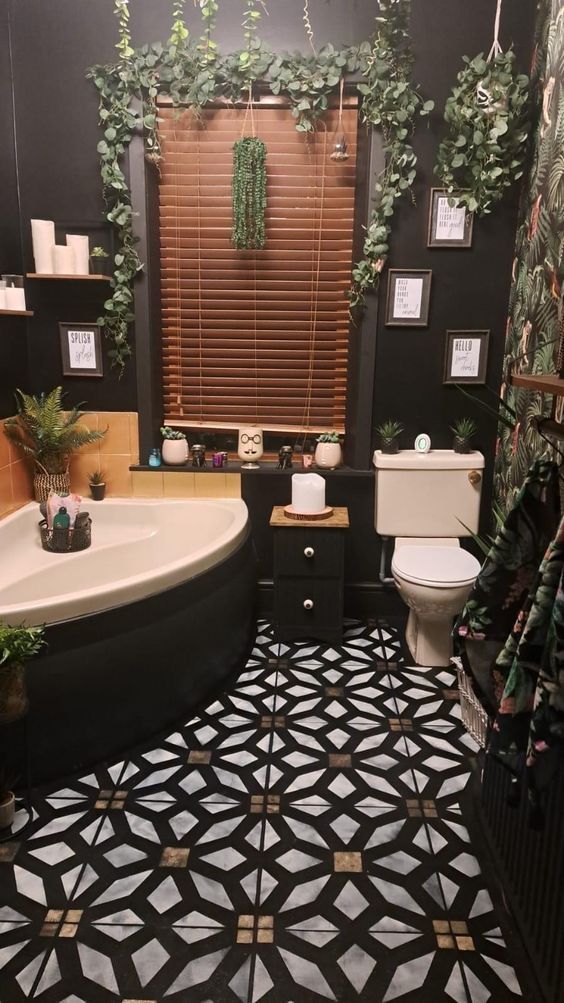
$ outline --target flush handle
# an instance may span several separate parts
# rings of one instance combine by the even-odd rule
[[[307,546],[304,550],[304,556],[307,558],[313,558],[315,552],[313,547],[309,546]]]
[[[471,484],[475,486],[479,484],[482,480],[482,476],[477,470],[473,470],[468,473],[468,478]]]
[[[305,599],[303,603],[303,606],[306,611],[310,611],[314,608],[314,603],[312,599]]]

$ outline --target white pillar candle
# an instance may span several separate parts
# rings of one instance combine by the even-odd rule
[[[5,309],[12,310],[26,310],[25,295],[25,291],[23,287],[15,287],[7,287],[5,291]]]
[[[67,275],[71,275],[75,274],[75,255],[73,247],[65,245],[54,245],[52,250],[53,254],[53,269],[55,274]]]
[[[0,286],[0,310],[7,309],[6,304],[6,286]]]
[[[292,476],[292,506],[295,511],[301,514],[312,514],[322,512],[325,508],[325,479],[318,474],[313,473],[303,474],[298,473]]]
[[[66,242],[68,246],[73,248],[75,257],[75,274],[85,275],[89,274],[89,240],[88,236],[84,235],[66,234]]]
[[[54,221],[46,220],[31,219],[33,250],[35,265],[35,271],[39,274],[53,274],[53,248],[55,244],[55,236]]]

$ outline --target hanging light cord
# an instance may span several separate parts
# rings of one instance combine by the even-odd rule
[[[497,0],[497,5],[494,26],[494,36],[493,43],[487,58],[487,62],[489,62],[503,51],[499,41],[499,35],[500,23],[502,4],[502,0]]]
[[[313,41],[314,37],[313,30],[310,18],[309,5],[309,0],[304,0],[303,19],[308,40],[310,46],[315,57],[317,55],[315,46]]]
[[[201,241],[201,166],[199,129],[200,125],[199,121],[196,117],[195,123],[196,129],[197,183],[197,222],[198,260],[198,354],[200,421],[201,425],[204,425],[203,404],[203,386],[204,382],[203,373],[203,336],[202,332],[203,324],[202,293],[202,264]]]

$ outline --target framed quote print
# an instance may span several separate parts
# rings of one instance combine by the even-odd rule
[[[490,330],[448,330],[446,337],[444,383],[473,383],[482,384],[486,382],[486,376],[489,338]]]
[[[100,326],[96,324],[74,323],[61,322],[59,326],[63,369],[63,376],[103,377],[103,368]]]
[[[430,194],[430,199],[427,247],[432,248],[468,248],[472,246],[473,223],[473,214],[468,211],[466,207],[453,205],[450,204],[452,197],[445,190],[433,188]]]
[[[388,284],[385,326],[418,327],[425,327],[428,323],[431,281],[432,275],[431,270],[397,269],[390,269],[388,276]]]

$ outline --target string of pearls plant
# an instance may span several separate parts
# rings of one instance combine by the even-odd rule
[[[361,306],[366,292],[376,287],[387,256],[392,217],[397,198],[410,192],[415,177],[416,157],[409,142],[418,116],[427,114],[433,107],[410,82],[412,59],[408,29],[411,0],[381,0],[374,41],[339,50],[327,45],[315,55],[275,54],[262,45],[252,27],[260,0],[246,0],[247,44],[242,52],[220,55],[213,37],[219,0],[194,0],[203,20],[204,32],[198,40],[191,40],[184,16],[185,0],[173,0],[171,33],[167,42],[132,48],[129,26],[129,0],[113,0],[118,25],[117,62],[95,67],[88,72],[99,92],[100,120],[104,133],[98,147],[107,220],[115,227],[117,248],[111,294],[104,304],[105,314],[99,320],[113,344],[109,355],[121,374],[131,353],[127,331],[133,319],[133,280],[141,268],[133,236],[131,199],[123,166],[124,155],[134,131],[143,130],[147,158],[157,166],[161,155],[158,131],[157,97],[167,94],[176,105],[190,105],[196,114],[210,101],[222,98],[234,102],[248,101],[249,81],[265,80],[272,93],[288,96],[299,132],[311,132],[339,86],[342,74],[360,71],[364,80],[357,86],[362,98],[362,117],[367,124],[382,129],[386,167],[377,184],[375,205],[364,241],[363,258],[355,265],[349,297],[352,306]],[[143,111],[134,111],[132,100],[141,97]]]

